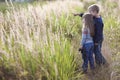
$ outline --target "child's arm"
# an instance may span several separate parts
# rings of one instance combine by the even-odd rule
[[[87,30],[86,29],[82,31],[82,35],[81,46],[83,49],[83,46],[85,43],[86,42]]]
[[[85,14],[83,13],[73,13],[74,16],[79,16],[81,17]]]
[[[77,13],[73,13],[74,16],[79,16],[81,14]]]

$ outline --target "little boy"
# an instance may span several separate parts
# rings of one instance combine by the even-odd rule
[[[103,39],[103,29],[104,25],[102,19],[102,18],[99,14],[99,10],[100,10],[98,5],[94,4],[88,7],[88,12],[94,16],[94,20],[95,32],[95,36],[93,37],[94,41],[94,45],[95,43],[94,48],[95,60],[97,65],[101,65],[106,63],[106,61],[101,52],[102,45]],[[74,14],[74,16],[78,16],[82,17],[83,15],[83,13],[79,14]]]
[[[99,12],[100,10],[98,5],[94,4],[88,7],[89,14],[90,13],[94,16],[94,20],[95,24],[94,23],[95,29],[95,35],[93,39],[94,39],[94,44],[95,44],[94,48],[94,52],[95,56],[96,64],[101,65],[101,64],[105,64],[106,62],[106,61],[101,52],[102,44],[104,38],[103,35],[103,29],[104,25],[102,19],[102,18],[99,14]]]

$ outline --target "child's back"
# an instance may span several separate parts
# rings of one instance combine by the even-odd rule
[[[83,51],[82,56],[83,62],[82,69],[83,67],[83,72],[85,72],[86,74],[88,67],[88,63],[90,63],[90,66],[91,70],[94,70],[94,67],[95,69],[94,64],[93,52],[94,46],[93,38],[94,34],[94,25],[93,16],[90,14],[85,14],[83,17],[83,21],[82,36],[82,46],[81,44]]]
[[[94,43],[97,43],[103,40],[103,29],[104,25],[101,17],[98,18],[94,17],[95,26],[94,24],[95,28],[95,34],[93,40],[94,38]]]

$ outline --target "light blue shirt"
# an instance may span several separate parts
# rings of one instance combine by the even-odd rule
[[[84,28],[82,31],[82,38],[81,42],[82,48],[84,44],[89,43],[93,43],[93,38],[91,37],[89,28]]]

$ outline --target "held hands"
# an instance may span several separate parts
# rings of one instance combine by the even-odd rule
[[[99,44],[97,43],[93,44],[96,46]]]

